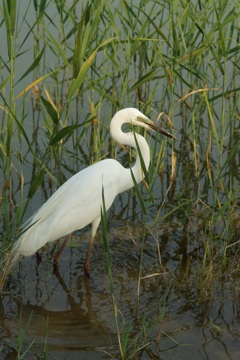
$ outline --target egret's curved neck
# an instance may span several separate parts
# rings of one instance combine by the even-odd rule
[[[127,145],[132,147],[137,150],[137,156],[135,164],[130,169],[126,169],[126,173],[124,175],[120,180],[121,187],[121,191],[124,191],[133,187],[134,186],[133,179],[133,175],[136,182],[139,183],[143,180],[144,176],[144,172],[141,165],[141,157],[144,162],[146,170],[148,170],[150,161],[150,152],[149,147],[144,137],[136,133],[134,134],[130,132],[124,133],[121,129],[122,125],[128,121],[121,119],[115,115],[111,122],[110,127],[110,132],[113,139],[119,143],[123,145]],[[142,154],[140,159],[139,152]]]

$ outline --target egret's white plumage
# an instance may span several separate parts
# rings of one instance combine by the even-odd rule
[[[31,256],[47,243],[52,242],[90,224],[92,225],[92,230],[87,257],[85,264],[85,269],[88,273],[90,266],[90,259],[91,251],[94,239],[101,217],[102,195],[102,189],[104,192],[104,198],[106,210],[110,208],[115,198],[118,194],[131,188],[134,187],[133,176],[137,183],[141,182],[144,177],[139,156],[131,170],[125,168],[117,161],[113,159],[109,159],[103,160],[88,167],[73,176],[58,189],[49,199],[28,221],[23,227],[22,235],[18,239],[12,249],[10,263],[10,268],[19,260],[21,256]],[[121,131],[121,127],[124,123],[128,123],[161,132],[170,137],[174,137],[165,131],[157,128],[156,125],[138,110],[134,108],[127,108],[117,112],[111,121],[110,128],[110,132],[113,139],[124,145],[128,145],[140,150],[146,169],[148,169],[150,160],[150,154],[148,145],[145,139],[139,134],[125,133]],[[135,145],[137,140],[138,147]]]

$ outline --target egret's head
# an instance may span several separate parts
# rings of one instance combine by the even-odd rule
[[[163,134],[163,135],[176,139],[174,136],[165,130],[157,127],[157,125],[137,109],[133,108],[126,108],[121,110],[120,110],[116,113],[111,122],[110,126],[110,130],[111,134],[114,139],[118,137],[119,131],[119,130],[123,124],[127,123],[145,128],[146,129],[156,131]]]
[[[178,139],[173,135],[165,130],[160,128],[152,121],[137,109],[133,108],[128,108],[130,109],[125,109],[129,111],[129,117],[130,121],[129,122],[134,125],[143,127],[144,128],[159,132],[160,133],[168,137],[173,138],[176,140]]]

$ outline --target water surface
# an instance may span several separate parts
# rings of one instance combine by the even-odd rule
[[[149,224],[148,230],[139,224],[128,224],[124,223],[111,224],[109,232],[114,288],[114,294],[119,312],[118,317],[119,328],[123,330],[130,326],[129,355],[135,346],[143,349],[138,351],[134,358],[141,359],[240,359],[240,335],[239,274],[221,274],[218,278],[201,281],[197,268],[201,259],[201,244],[196,241],[194,247],[184,246],[183,229],[175,223],[169,232],[169,227],[157,229],[161,252],[160,257],[156,240],[156,234]],[[19,333],[28,327],[22,351],[34,340],[25,359],[40,358],[47,349],[49,359],[102,359],[119,358],[119,351],[113,307],[100,231],[93,251],[91,277],[84,276],[83,267],[89,232],[85,231],[73,238],[63,254],[59,268],[59,273],[53,273],[51,252],[53,248],[49,247],[43,252],[41,261],[38,266],[35,257],[24,258],[8,283],[1,300],[1,351],[3,359],[15,358]],[[140,246],[144,240],[144,247],[141,269],[140,293],[138,298],[140,262]],[[187,272],[188,260],[196,264]],[[131,347],[134,338],[136,342]]]

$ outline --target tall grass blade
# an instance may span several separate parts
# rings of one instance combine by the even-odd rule
[[[45,26],[45,31],[47,32],[49,39],[50,40],[48,44],[51,46],[58,55],[58,57],[59,55],[62,59],[65,67],[66,65],[70,70],[70,65],[64,49],[59,42],[59,41],[56,40],[49,30]]]
[[[147,214],[147,211],[145,205],[145,200],[144,200],[142,195],[139,189],[138,183],[137,183],[131,168],[130,169],[130,170],[132,178],[134,185],[135,190],[138,198],[140,202],[142,210],[145,215]]]
[[[12,39],[14,35],[16,18],[16,7],[17,5],[16,0],[3,0],[3,11],[5,23],[6,30],[7,36],[7,42],[9,59],[12,60],[13,56],[12,47]]]
[[[79,73],[83,57],[84,49],[83,51],[82,44],[84,36],[84,26],[85,24],[85,27],[89,20],[89,13],[91,9],[92,5],[90,2],[89,4],[87,4],[85,9],[82,15],[80,22],[79,22],[77,34],[74,48],[73,61],[73,77],[76,78]]]
[[[59,123],[59,116],[56,109],[51,103],[51,102],[48,101],[42,96],[41,95],[41,99],[50,117],[55,125],[58,125]]]
[[[95,117],[96,116],[92,117],[88,120],[82,123],[77,125],[73,125],[67,126],[62,129],[56,134],[52,137],[49,143],[50,146],[53,146],[65,137],[71,135],[74,131],[75,130],[91,122],[92,122]]]
[[[137,89],[145,83],[148,82],[153,79],[155,74],[156,74],[156,68],[154,68],[149,71],[149,72],[144,75],[129,89],[128,93],[129,93]]]
[[[156,31],[160,36],[167,44],[170,48],[171,46],[171,45],[167,37],[159,27],[153,20],[152,17],[149,16],[143,9],[144,8],[139,7],[139,10],[144,13],[144,14],[147,18],[150,23],[152,24]]]
[[[37,67],[40,63],[42,57],[45,51],[46,45],[45,45],[41,51],[32,64],[28,69],[21,77],[17,82],[18,83],[23,79]]]
[[[16,99],[17,99],[30,90],[38,84],[42,82],[44,81],[42,80],[44,80],[50,76],[54,75],[55,73],[60,71],[60,69],[58,68],[45,75],[35,80],[21,91],[16,97]]]
[[[111,38],[109,39],[108,39],[99,45],[96,49],[88,58],[82,65],[76,79],[74,79],[68,93],[67,100],[70,101],[78,90],[84,81],[87,75],[87,73],[93,62],[96,56],[99,49],[105,46],[115,39],[116,38]]]
[[[31,184],[29,190],[28,194],[28,198],[31,199],[36,192],[38,188],[42,183],[44,178],[45,173],[45,169],[41,169]]]
[[[3,96],[1,92],[0,95],[4,102],[8,112],[11,114],[15,121],[20,131],[23,135],[33,156],[35,159],[36,157],[35,152],[33,150],[30,141],[24,128],[15,115],[12,111],[7,102]]]
[[[22,327],[22,309],[21,307],[20,313],[18,325],[18,351],[18,355],[17,359],[22,360],[24,360],[26,355],[29,351],[35,341],[35,339],[33,339],[31,343],[28,346],[26,350],[22,353],[22,348],[28,331],[31,320],[32,320],[33,312],[31,312],[31,314],[28,320],[25,328],[23,332]]]
[[[101,218],[101,222],[103,241],[104,253],[105,251],[107,266],[107,271],[109,283],[110,292],[112,299],[114,314],[115,322],[117,333],[119,349],[120,351],[121,357],[123,360],[123,352],[121,338],[121,333],[119,328],[118,319],[118,311],[117,304],[115,299],[113,286],[112,267],[111,258],[110,253],[109,242],[107,234],[107,223],[106,210],[104,192],[104,187],[102,190],[102,197]]]

